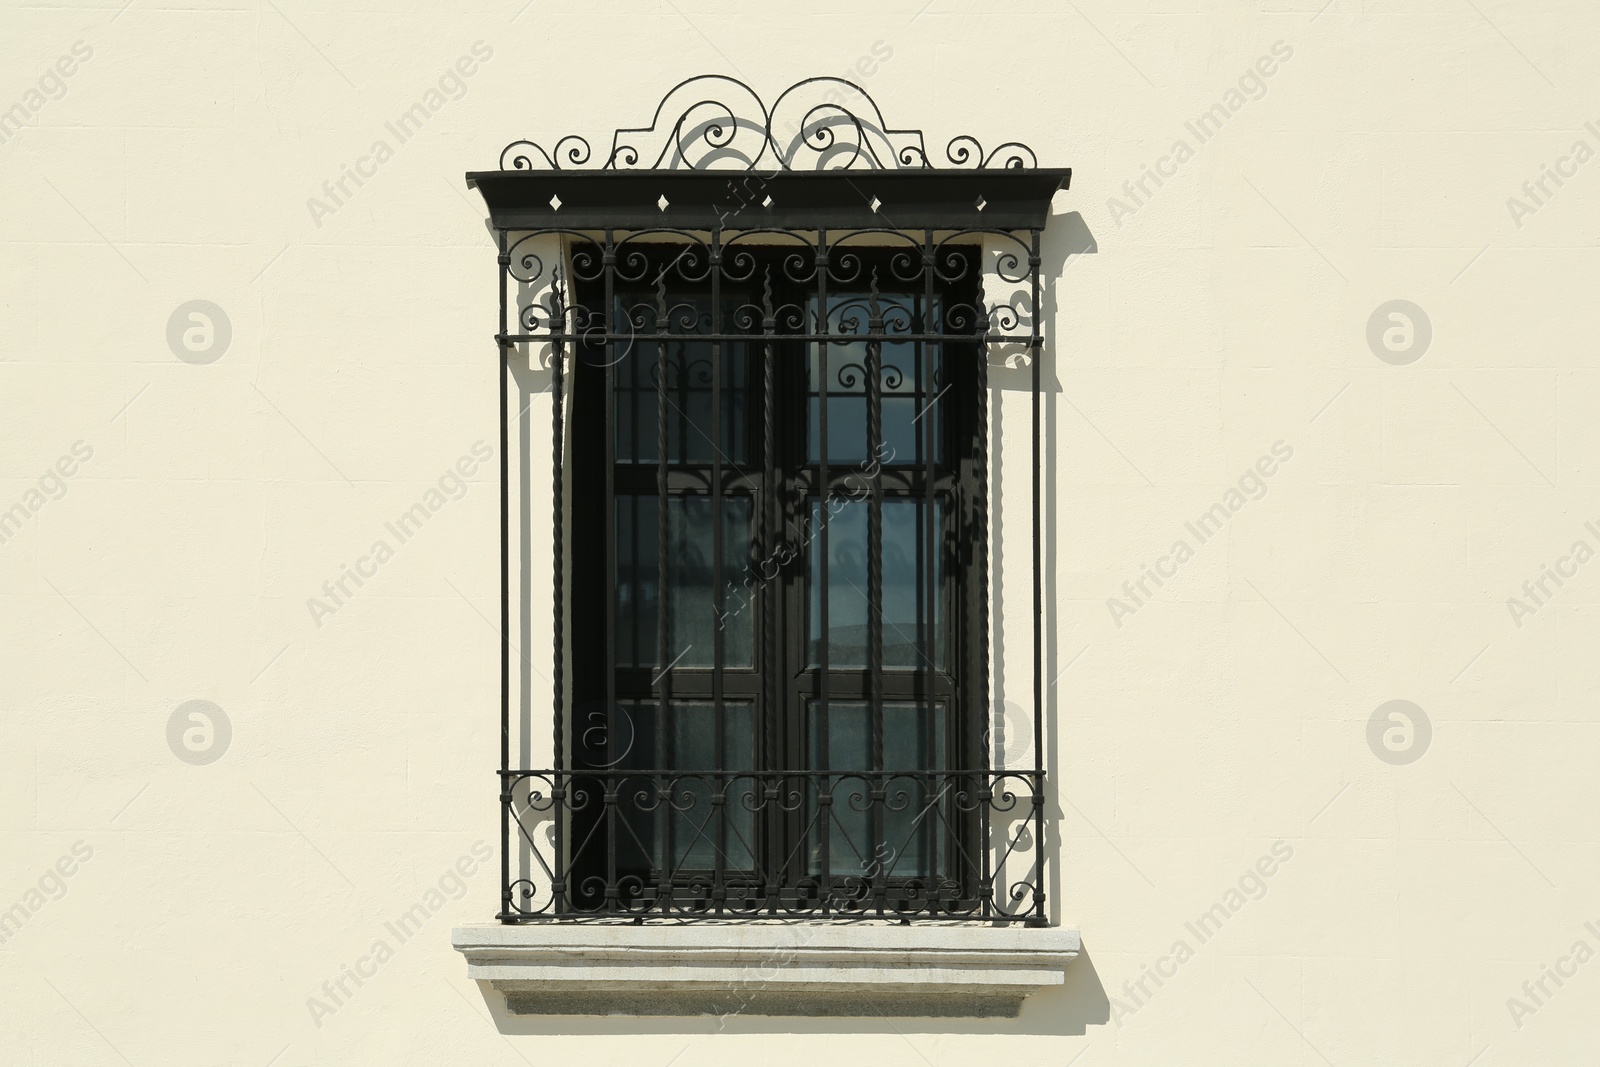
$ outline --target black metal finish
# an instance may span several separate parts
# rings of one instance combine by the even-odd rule
[[[880,227],[899,230],[984,228],[1013,229],[1044,228],[1054,192],[1069,187],[1070,169],[947,171],[929,170],[791,172],[492,171],[468,173],[467,184],[481,192],[496,227],[517,230],[561,227],[576,229],[670,227],[699,231],[725,227],[798,229]]]
[[[932,167],[921,130],[888,128],[875,102],[853,81],[823,77],[802,80],[782,92],[769,108],[752,88],[736,78],[706,74],[680,82],[662,99],[650,126],[617,130],[603,170],[866,170]],[[565,163],[581,169],[593,154],[586,139],[572,134],[557,141],[552,152],[529,140],[514,141],[502,151],[501,170],[561,169]],[[963,135],[949,141],[940,165],[977,169],[1036,169],[1036,155],[1024,144],[1009,141],[987,152],[975,138]]]
[[[1011,143],[986,154],[970,137],[952,140],[945,157],[972,170],[933,170],[917,131],[889,130],[859,87],[827,78],[799,83],[768,108],[742,82],[694,78],[670,92],[649,128],[618,131],[604,169],[560,170],[589,159],[588,143],[566,137],[551,151],[519,141],[501,157],[513,169],[467,175],[489,205],[499,239],[501,280],[502,628],[510,626],[506,363],[523,353],[549,360],[552,392],[553,761],[546,770],[513,766],[509,637],[502,658],[502,922],[618,917],[924,919],[1047,924],[1042,626],[1040,233],[1069,171],[1037,169],[1027,148]],[[994,751],[989,628],[989,367],[994,347],[1021,348],[1030,367],[1033,441],[1033,766],[1011,767]],[[833,582],[860,574],[861,634],[838,628]],[[820,91],[844,87],[859,99],[806,102]],[[726,620],[743,612],[748,635],[734,642]],[[838,553],[865,563],[831,571]],[[653,634],[641,643],[645,596]]]
[[[515,902],[502,921],[639,918],[700,919],[925,919],[1042,925],[1045,895],[1030,816],[1042,804],[1044,779],[1036,771],[826,771],[692,772],[661,770],[513,771],[505,775],[505,789],[517,796],[517,825],[543,876],[515,882]],[[695,842],[739,838],[731,829],[733,814],[788,816],[802,821],[803,839],[821,835],[852,858],[851,869],[818,874],[802,852],[780,857],[777,863],[718,870],[687,863],[573,881],[565,890],[553,878],[550,850],[536,843],[535,828],[552,823],[620,824],[646,817],[675,817]],[[837,812],[890,816],[940,834],[976,820],[993,832],[980,847],[957,851],[953,861],[934,875],[899,870],[883,857],[908,841],[896,834],[875,843],[847,830]],[[577,841],[572,866],[606,859],[588,854],[608,847],[599,836]]]

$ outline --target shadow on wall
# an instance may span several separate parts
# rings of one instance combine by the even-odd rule
[[[1071,347],[1054,327],[1062,318],[1060,287],[1078,257],[1098,253],[1098,243],[1080,213],[1073,211],[1061,217],[1057,225],[1046,231],[1041,246],[1043,276],[1053,280],[1042,292],[1041,321],[1052,325],[1046,339],[1044,360],[1041,367],[1042,390],[1047,393],[1063,391],[1060,373]],[[1051,680],[1044,686],[1044,716],[1046,738],[1056,742],[1045,745],[1047,782],[1054,782],[1057,797],[1064,784],[1059,754],[1064,748],[1066,715],[1063,708],[1062,655],[1076,655],[1061,647],[1060,599],[1045,595],[1043,629],[1045,634],[1043,678]],[[1058,589],[1059,514],[1062,507],[1055,490],[1061,476],[1059,427],[1052,415],[1055,404],[1044,404],[1041,483],[1043,488],[1042,581],[1045,590]],[[1062,872],[1059,830],[1063,817],[1062,804],[1054,800],[1047,809],[1046,829],[1056,860],[1049,868],[1047,891],[1055,904],[1055,920],[1060,921],[1060,906],[1066,898]],[[1106,998],[1096,976],[1093,989],[1103,1004]],[[1086,952],[1074,965],[1086,961]],[[1095,1021],[1105,1022],[1104,1014]]]
[[[1062,391],[1060,373],[1070,346],[1059,330],[1062,301],[1058,290],[1072,269],[1075,257],[1098,253],[1098,243],[1079,211],[1052,217],[1040,243],[1041,306],[1039,311],[1044,343],[1040,369],[1041,398]],[[1007,481],[1001,468],[1009,434],[1026,443],[1032,431],[1027,415],[1007,417],[1004,405],[994,402],[990,419],[991,567],[994,574],[1004,574],[1007,518],[1030,512],[1031,502],[1008,508],[1005,497]],[[1058,429],[1052,414],[1055,405],[1045,400],[1041,405],[1040,480],[1043,518],[1041,580],[1044,590],[1056,589],[1057,500],[1053,491],[1058,479]],[[1032,709],[1032,647],[1008,648],[1004,626],[994,626],[991,633],[995,708]],[[1060,783],[1059,742],[1058,727],[1065,722],[1058,686],[1048,681],[1044,688],[1045,781]],[[1056,597],[1044,596],[1043,679],[1061,678],[1060,622]],[[989,372],[991,390],[1030,393],[1033,385],[1031,367],[993,365]],[[1031,597],[1031,589],[1007,589],[1001,581],[991,585],[991,621],[1007,618],[1007,600]],[[1050,864],[1047,891],[1054,921],[1062,921],[1063,884],[1059,860]],[[1050,844],[1060,845],[1055,832],[1063,816],[1060,803],[1048,807],[1046,832],[1056,837]],[[991,757],[998,767],[1006,762],[1003,744]],[[1031,726],[1032,710],[1026,710],[1022,720]],[[1084,955],[1073,966],[1087,962]]]
[[[1055,229],[1047,230],[1042,242],[1042,250],[1045,266],[1050,269],[1051,277],[1058,276],[1065,267],[1067,258],[1072,255],[1094,253],[1098,251],[1097,243],[1080,212],[1066,212],[1060,217]]]
[[[1109,1000],[1086,944],[1065,971],[1065,985],[1028,996],[1017,1019],[927,1019],[877,1016],[855,1017],[804,1017],[743,1015],[673,1017],[649,1016],[537,1016],[509,1014],[503,998],[487,980],[476,983],[500,1033],[506,1035],[560,1035],[617,1036],[659,1034],[706,1035],[720,1033],[771,1034],[873,1034],[877,1033],[1083,1036],[1088,1026],[1109,1022]]]
[[[1045,393],[1059,390],[1059,381],[1055,373],[1059,368],[1060,343],[1055,327],[1061,306],[1057,290],[1072,266],[1073,257],[1098,253],[1098,243],[1080,212],[1074,211],[1052,217],[1041,238],[1040,248],[1041,306],[1045,355],[1041,368],[1041,386]],[[1031,373],[1026,366],[995,366],[990,371],[991,386],[996,389],[1027,391],[1031,389]]]

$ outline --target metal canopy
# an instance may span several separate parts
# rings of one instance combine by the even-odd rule
[[[900,231],[916,229],[1034,229],[1046,226],[1053,194],[1069,185],[1071,169],[1021,169],[938,170],[926,169],[745,172],[662,170],[487,171],[466,174],[467,186],[481,192],[497,229],[527,230],[563,227],[582,230],[607,228],[758,229],[882,228]]]

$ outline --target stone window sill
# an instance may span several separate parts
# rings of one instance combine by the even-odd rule
[[[939,1017],[1015,1017],[1028,994],[1064,983],[1064,968],[1079,954],[1080,941],[1077,929],[869,923],[792,924],[780,923],[593,924],[540,922],[520,925],[474,924],[454,928],[452,945],[466,957],[469,978],[489,983],[504,996],[509,1013],[521,1015],[631,1015],[676,1016],[714,1014]]]

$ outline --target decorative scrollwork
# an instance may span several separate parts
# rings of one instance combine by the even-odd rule
[[[951,163],[959,167],[973,165],[983,169],[1029,169],[1038,167],[1037,158],[1031,148],[1019,142],[1007,142],[986,154],[978,141],[970,136],[958,136],[949,143],[946,154]]]
[[[834,377],[838,389],[848,394],[862,392],[868,371],[863,363],[848,362],[840,365]],[[905,383],[905,370],[894,364],[884,364],[879,369],[879,376],[882,388],[888,391],[899,391]]]
[[[910,297],[886,296],[866,299],[849,297],[830,303],[831,332],[837,335],[840,342],[846,343],[856,340],[879,340],[885,343],[894,343],[894,335],[913,333],[916,323]],[[877,329],[873,328],[873,320],[877,319]]]
[[[802,171],[932,169],[922,130],[889,128],[877,104],[858,84],[835,77],[808,78],[787,88],[767,107],[755,90],[741,80],[723,75],[702,75],[678,83],[662,99],[649,126],[617,129],[602,169],[712,170],[717,169]],[[588,140],[568,134],[548,150],[533,140],[514,140],[501,153],[501,170],[582,168],[593,156]],[[1027,169],[1039,166],[1034,152],[1021,142],[1005,142],[987,153],[977,140],[964,134],[949,141],[943,157],[954,167],[976,169]]]
[[[567,162],[575,166],[580,166],[587,162],[592,153],[588,142],[584,138],[570,134],[556,143],[553,155],[534,142],[526,140],[513,141],[502,151],[500,163],[502,170],[519,169],[533,169],[534,163],[525,150],[530,150],[543,157],[546,165],[552,169],[561,169],[556,158],[565,158]]]
[[[1037,922],[1042,910],[1040,853],[1034,827],[1042,799],[1043,773],[1034,771],[633,771],[613,767],[559,771],[507,771],[506,794],[519,852],[501,896],[507,921],[554,919],[803,919]],[[799,826],[799,847],[772,855],[755,847],[763,820]],[[566,843],[557,849],[556,826],[565,827]]]

